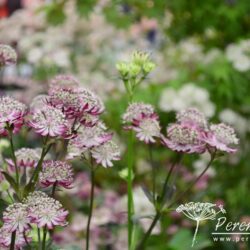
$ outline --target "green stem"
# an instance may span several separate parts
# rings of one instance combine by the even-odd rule
[[[28,185],[26,187],[27,190],[25,190],[26,192],[25,196],[26,195],[28,191],[29,192],[33,190],[35,186],[39,176],[39,174],[42,169],[42,164],[46,155],[49,151],[52,145],[51,143],[48,147],[47,145],[48,139],[48,135],[45,139],[42,151],[41,156],[38,162],[34,172],[29,181]]]
[[[155,206],[156,202],[156,166],[154,165],[153,158],[152,145],[150,144],[148,145],[149,153],[149,157],[150,163],[152,170],[153,187],[152,189],[153,203]]]
[[[42,250],[46,250],[46,242],[47,230],[47,226],[45,226],[43,232],[43,239],[42,246]]]
[[[89,246],[90,230],[90,226],[92,215],[93,210],[94,194],[94,189],[95,173],[95,169],[91,169],[91,188],[90,199],[90,203],[88,219],[86,233],[86,250],[89,250]]]
[[[57,181],[55,181],[54,185],[53,183],[52,191],[51,195],[53,199],[55,196],[56,189],[57,183]]]
[[[12,231],[11,238],[10,250],[15,250],[15,245],[16,235],[16,231],[14,231],[13,233]]]
[[[134,138],[133,131],[130,131],[128,146],[128,176],[127,183],[128,201],[127,206],[128,212],[128,244],[130,250],[131,248],[132,243],[133,227],[133,217],[134,211],[133,192],[133,176],[134,152]]]
[[[19,173],[17,163],[17,159],[16,159],[14,146],[13,139],[13,131],[10,127],[8,130],[9,134],[9,138],[10,142],[11,150],[12,157],[14,164],[16,176],[16,179],[17,189],[19,189]]]
[[[37,227],[37,231],[38,241],[38,250],[42,249],[41,248],[41,235],[40,228]]]
[[[148,239],[151,234],[151,233],[157,222],[160,218],[162,214],[162,209],[163,211],[164,205],[163,201],[165,194],[164,190],[163,188],[161,199],[160,198],[161,203],[162,203],[160,208],[157,212],[151,224],[151,225],[146,233],[140,243],[136,249],[138,250],[142,250],[145,249],[145,246]],[[205,173],[211,165],[214,159],[215,159],[216,151],[212,156],[211,154],[211,158],[209,162],[206,167],[198,177],[194,179],[194,181],[190,184],[186,190],[178,195],[177,196],[174,201],[167,206],[167,208],[169,208],[182,198],[189,193],[189,192],[193,187],[200,179]],[[174,167],[173,164],[168,174],[165,182],[164,185],[165,191],[166,189],[166,188],[172,172],[173,172]]]

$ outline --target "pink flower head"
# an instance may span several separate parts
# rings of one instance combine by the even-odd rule
[[[33,128],[34,128],[35,132],[43,136],[47,136],[48,135],[52,137],[61,136],[63,137],[66,136],[69,130],[69,124],[65,117],[65,116],[59,109],[49,106],[47,106],[41,109],[37,110],[36,110],[32,113],[30,118],[28,121],[28,125]]]
[[[17,166],[20,167],[35,167],[40,158],[41,153],[41,149],[37,148],[36,149],[30,148],[21,148],[15,152],[15,154],[17,162]],[[14,167],[14,163],[12,159],[6,159],[6,162],[11,166],[9,167]]]
[[[23,124],[25,114],[26,114],[27,109],[25,105],[18,101],[12,98],[13,97],[3,96],[5,97],[0,97],[0,135],[7,135],[8,133],[6,126],[8,126],[13,129],[13,132],[16,133],[20,130]]]
[[[16,64],[17,60],[17,56],[16,52],[13,48],[8,45],[0,44],[0,67],[4,66],[13,65],[11,64]]]
[[[140,120],[144,117],[149,116],[153,116],[157,115],[155,114],[153,106],[149,104],[139,103],[131,103],[128,107],[122,118],[123,119],[123,123],[127,123],[129,124],[131,123],[135,120]]]
[[[160,127],[158,119],[158,117],[153,115],[149,116],[142,115],[142,118],[139,120],[134,120],[133,123],[133,129],[136,133],[136,137],[141,141],[143,141],[148,144],[149,143],[154,143],[156,142],[155,137],[159,137],[161,136],[160,131]]]
[[[235,133],[235,131],[232,127],[222,123],[219,124],[215,124],[210,126],[210,128],[209,132],[205,133],[204,136],[203,140],[208,144],[208,146],[216,149],[220,151],[224,151],[230,153],[236,152],[236,148],[231,147],[231,145],[236,145],[239,143],[239,139],[237,137]]]
[[[61,186],[65,188],[70,188],[71,185],[73,181],[73,173],[72,166],[66,162],[65,161],[61,161],[47,160],[48,161],[44,161],[42,171],[40,172],[39,179],[43,187],[48,187],[54,185],[56,182],[58,186]]]
[[[195,108],[188,108],[186,109],[181,111],[177,113],[176,118],[178,122],[178,123],[194,127],[201,130],[207,130],[208,127],[207,120],[204,114],[199,111]]]
[[[79,148],[80,149],[92,148],[93,147],[98,146],[108,141],[112,138],[112,134],[106,132],[106,128],[104,124],[100,122],[95,125],[96,126],[88,127],[81,126],[78,131],[77,135],[71,142],[70,140],[70,144]]]
[[[85,112],[80,116],[79,121],[79,122],[83,125],[87,127],[91,127],[95,126],[98,122],[99,121],[99,117],[95,115],[92,115],[86,112]]]
[[[205,152],[205,143],[201,141],[201,134],[199,130],[194,127],[186,125],[178,124],[171,124],[167,129],[167,137],[166,139],[163,135],[162,137],[162,141],[164,145],[173,150],[178,152],[193,153],[201,153]]]
[[[64,210],[61,204],[61,203],[50,197],[44,193],[39,191],[36,191],[29,195],[25,201],[28,207],[28,216],[30,219],[32,223],[36,224],[38,228],[42,228],[46,226],[51,230],[52,229],[56,226],[63,226],[67,225],[66,218],[67,214],[68,216],[68,211]]]
[[[4,227],[0,228],[0,249],[9,249],[9,248],[11,244],[11,236],[12,234],[3,226]],[[24,237],[24,233],[17,231],[16,234],[15,245],[15,249],[19,250],[26,245],[26,242]],[[32,240],[31,238],[26,236],[27,241],[30,242]]]
[[[93,148],[91,150],[92,157],[96,160],[96,162],[106,168],[107,167],[112,167],[113,165],[112,161],[115,161],[120,160],[120,151],[118,146],[112,141],[108,141],[103,144]]]
[[[78,88],[80,84],[76,78],[71,75],[57,75],[51,80],[49,84],[49,88],[54,90],[67,89],[74,89]]]
[[[87,89],[83,88],[82,88],[80,89],[79,90],[80,98],[83,112],[86,112],[92,115],[97,115],[101,114],[104,110],[104,105],[100,98],[95,94],[91,91]]]
[[[82,112],[82,106],[80,102],[80,99],[78,90],[69,88],[51,88],[49,94],[48,103],[52,106],[57,108],[58,109],[59,109],[65,114],[67,118],[71,119],[79,117]]]
[[[29,222],[30,224],[30,220],[28,217],[27,207],[25,204],[19,203],[15,203],[7,207],[3,214],[4,227],[7,231],[11,233],[16,231],[23,232],[30,228]]]
[[[101,100],[92,92],[86,89],[82,88],[74,88],[76,89],[68,88],[57,88],[55,89],[51,89],[49,93],[49,101],[48,99],[49,104],[61,110],[68,118],[73,119],[77,118],[81,121],[81,117],[86,113],[93,115],[98,115],[104,111],[104,106]]]

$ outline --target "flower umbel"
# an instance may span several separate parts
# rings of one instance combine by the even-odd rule
[[[8,133],[8,127],[12,129],[14,133],[17,133],[21,128],[23,124],[24,117],[26,113],[26,106],[20,102],[8,96],[2,96],[4,97],[0,97],[0,135],[7,135]]]
[[[167,138],[163,137],[162,135],[162,140],[163,144],[173,150],[178,152],[193,153],[203,153],[205,150],[205,143],[201,141],[201,136],[200,131],[195,128],[187,125],[175,124],[171,124],[167,129]]]
[[[48,196],[44,193],[39,191],[35,191],[35,192],[29,195],[25,201],[28,207],[28,217],[30,218],[31,222],[35,224],[40,228],[47,226],[49,228],[47,229],[52,229],[56,226],[63,226],[67,225],[66,218],[67,214],[68,216],[68,211],[64,210],[60,202],[59,202],[52,198]]]
[[[36,163],[39,161],[41,153],[41,149],[39,148],[34,149],[32,148],[22,148],[16,151],[15,150],[15,154],[17,162],[17,166],[20,167],[35,167]],[[6,162],[12,167],[14,167],[14,163],[12,159],[6,159]]]
[[[206,130],[208,127],[207,120],[204,114],[199,111],[198,109],[194,108],[188,108],[177,113],[176,117],[177,121],[181,124],[184,124],[198,128],[202,130]]]
[[[159,137],[158,138],[161,136],[160,131],[160,127],[158,119],[154,117],[146,117],[139,120],[134,120],[133,124],[133,128],[136,133],[136,137],[141,141],[143,141],[148,144],[149,143],[154,143],[156,142],[155,137]]]
[[[61,186],[65,188],[70,188],[71,185],[73,181],[73,173],[72,166],[66,162],[62,161],[61,161],[48,160],[43,163],[43,167],[42,171],[39,176],[40,184],[41,182],[42,186],[47,187],[54,185],[55,183],[59,186]]]
[[[46,106],[45,108],[39,110],[35,110],[28,121],[28,125],[33,128],[34,128],[35,132],[43,136],[47,136],[47,135],[52,137],[61,136],[65,136],[69,129],[69,125],[65,117],[65,116],[60,110],[50,106]]]
[[[104,167],[112,167],[113,165],[112,161],[115,161],[120,160],[120,151],[118,146],[112,141],[108,141],[103,144],[93,148],[91,151],[92,157],[96,160],[97,164],[101,164]]]
[[[219,123],[221,124],[214,124],[210,126],[210,130],[205,135],[204,141],[208,144],[209,147],[215,148],[218,150],[227,152],[231,153],[236,152],[236,148],[231,147],[231,145],[236,145],[239,143],[239,139],[237,137],[235,133],[235,130],[230,126],[223,123]]]
[[[30,221],[28,217],[27,207],[25,204],[19,203],[15,203],[11,205],[7,207],[7,208],[3,214],[4,228],[11,233],[12,232],[18,231],[22,233],[31,227],[29,225]]]
[[[134,119],[135,120],[140,120],[144,114],[145,117],[146,116],[152,116],[150,115],[154,114],[154,110],[153,106],[149,104],[139,103],[131,103],[128,107],[122,118],[123,119],[123,123],[132,123]]]

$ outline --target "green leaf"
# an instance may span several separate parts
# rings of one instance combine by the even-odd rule
[[[9,183],[13,189],[17,192],[18,192],[18,186],[16,182],[13,177],[8,174],[8,173],[4,171],[0,172],[3,174],[5,178]]]

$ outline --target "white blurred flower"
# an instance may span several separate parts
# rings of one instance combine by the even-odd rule
[[[219,117],[221,121],[231,125],[232,126],[241,134],[244,135],[248,130],[249,132],[249,121],[247,120],[239,114],[230,109],[224,109],[224,110],[220,112]]]
[[[250,40],[244,40],[237,44],[231,44],[227,47],[225,52],[226,54],[227,59],[232,63],[234,68],[239,71],[241,72],[245,72],[249,70],[250,70]]]
[[[213,116],[215,112],[215,108],[214,104],[210,101],[208,92],[205,88],[198,87],[193,83],[188,83],[183,85],[183,87],[178,90],[173,89],[171,88],[167,88],[163,90],[159,101],[159,108],[163,111],[180,111],[187,108],[192,107],[196,107],[208,117],[209,117]]]

